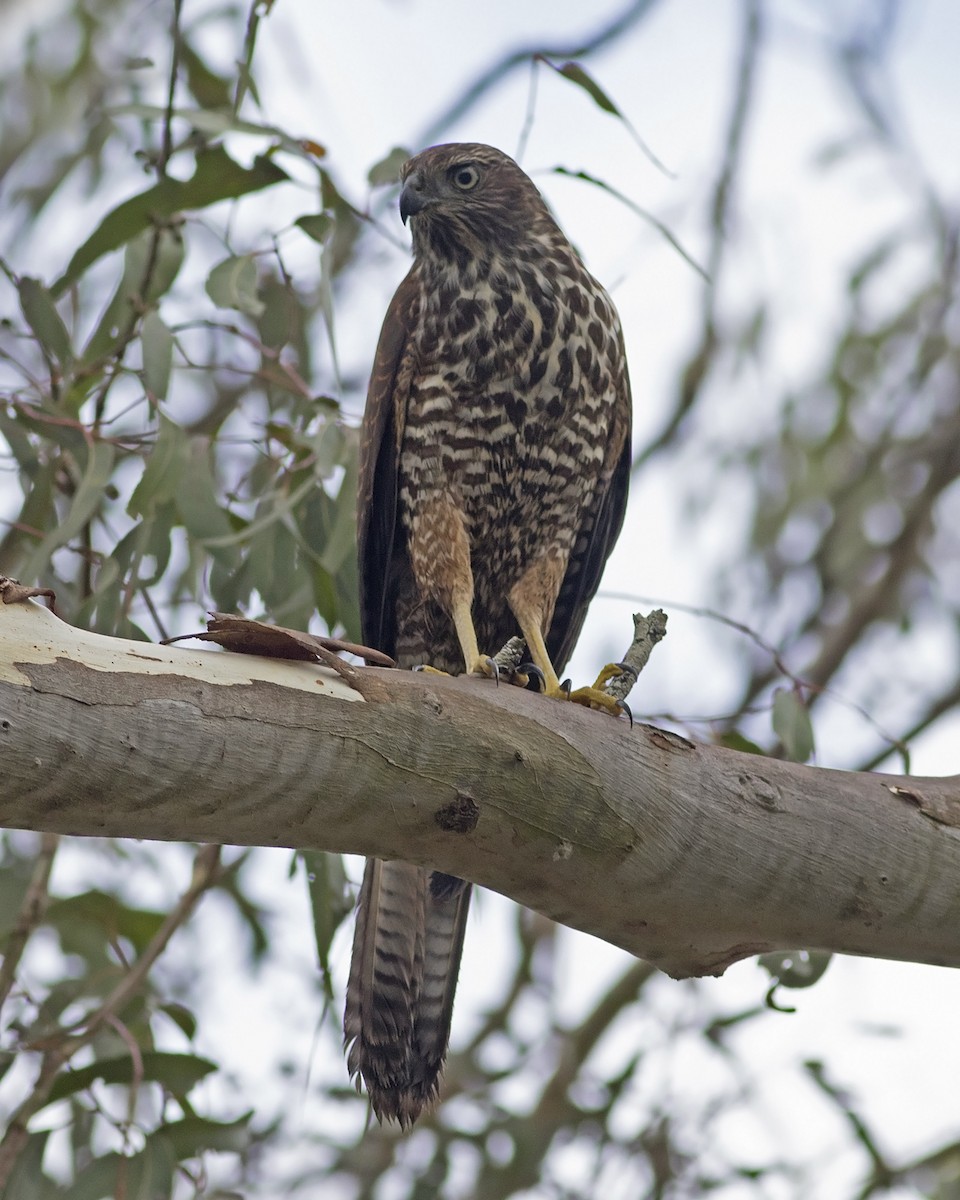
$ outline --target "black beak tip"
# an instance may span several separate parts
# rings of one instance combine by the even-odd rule
[[[423,182],[415,172],[404,182],[399,199],[399,210],[402,222],[405,226],[409,218],[416,215],[422,211],[428,202],[423,189]]]

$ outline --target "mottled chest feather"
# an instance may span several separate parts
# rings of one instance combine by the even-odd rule
[[[401,507],[408,523],[416,520],[419,504],[437,489],[455,493],[470,525],[492,533],[501,527],[530,528],[530,521],[559,525],[564,506],[568,525],[571,512],[596,484],[623,380],[619,329],[613,305],[563,239],[534,241],[508,258],[496,256],[460,263],[420,263],[420,312],[410,341],[411,373],[400,459]],[[551,532],[533,524],[539,534]]]

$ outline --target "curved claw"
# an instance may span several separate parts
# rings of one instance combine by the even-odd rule
[[[517,675],[527,680],[523,685],[539,693],[545,692],[546,688],[546,682],[544,672],[535,664],[531,662],[526,662],[521,664],[517,669]],[[531,686],[535,683],[536,686]]]
[[[616,702],[616,708],[628,717],[631,729],[634,727],[634,721],[631,708],[625,700],[621,699]]]
[[[502,669],[495,659],[486,655],[480,654],[467,668],[466,674],[492,679],[499,685],[500,678]]]
[[[570,698],[572,687],[572,681],[569,679],[564,679],[559,686],[559,690],[562,698],[569,700]]]

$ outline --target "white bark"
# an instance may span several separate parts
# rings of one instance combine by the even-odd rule
[[[483,681],[376,670],[358,670],[362,695],[321,666],[105,638],[72,629],[34,602],[0,605],[0,826],[73,834],[316,848],[403,858],[463,876],[639,955],[674,976],[716,974],[743,957],[774,949],[819,949],[960,966],[960,780],[849,773],[806,767],[690,743],[675,735]]]

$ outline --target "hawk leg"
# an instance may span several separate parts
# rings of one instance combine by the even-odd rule
[[[462,511],[450,495],[437,495],[418,509],[409,534],[409,554],[415,580],[421,596],[433,596],[453,621],[464,661],[465,672],[490,678],[500,678],[498,663],[479,649],[473,617],[474,585],[470,545]],[[434,673],[436,668],[422,668]]]
[[[571,691],[560,683],[546,647],[542,630],[549,623],[567,564],[561,557],[548,557],[536,561],[509,594],[509,603],[519,623],[533,661],[543,674],[545,694],[552,698],[568,700],[618,716],[629,711],[622,702],[602,689],[605,682],[621,673],[619,664],[609,664],[603,668],[594,684]]]

